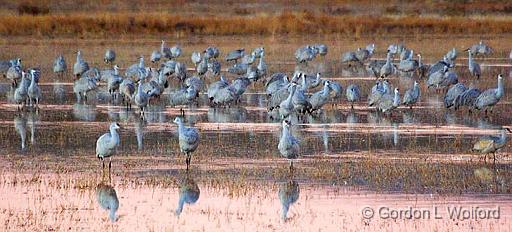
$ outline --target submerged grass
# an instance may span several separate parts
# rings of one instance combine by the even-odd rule
[[[269,160],[265,163],[247,166],[235,158],[227,159],[234,165],[221,168],[209,168],[200,162],[194,164],[192,170],[188,173],[176,164],[183,163],[183,159],[170,157],[158,160],[135,160],[119,157],[114,163],[114,169],[112,175],[113,182],[118,186],[123,186],[129,188],[152,187],[173,188],[179,186],[179,180],[187,175],[203,186],[219,190],[225,194],[233,197],[244,196],[257,189],[260,185],[270,186],[274,183],[292,179],[308,184],[340,186],[350,186],[376,192],[430,193],[443,194],[478,193],[511,194],[512,172],[509,164],[485,164],[481,162],[446,163],[433,160],[379,159],[380,154],[371,154],[357,159],[352,158],[328,159],[305,159],[295,162],[294,171],[290,174],[287,162],[277,162]],[[102,176],[101,168],[98,163],[89,158],[84,157],[73,161],[81,165],[66,166],[61,164],[70,163],[69,159],[53,162],[46,165],[39,165],[38,158],[31,162],[24,161],[22,165],[15,165],[15,169],[3,171],[0,184],[9,186],[22,185],[28,186],[42,184],[55,188],[86,190],[93,189],[99,182],[107,180],[106,176]],[[16,156],[7,158],[10,162],[14,163],[23,157]],[[209,162],[219,163],[215,159]]]

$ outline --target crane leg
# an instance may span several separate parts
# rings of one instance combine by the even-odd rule
[[[189,170],[190,162],[191,162],[191,158],[190,154],[187,153],[186,155],[186,159],[187,171]]]

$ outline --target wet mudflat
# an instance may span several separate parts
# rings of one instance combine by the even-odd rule
[[[447,231],[470,230],[510,230],[512,215],[512,161],[510,146],[506,145],[497,155],[497,162],[484,161],[482,155],[471,151],[474,142],[483,135],[498,135],[501,128],[512,124],[509,71],[508,60],[495,57],[481,59],[484,76],[480,82],[469,78],[465,59],[461,58],[456,68],[460,81],[484,89],[496,86],[496,74],[505,74],[505,95],[487,118],[482,114],[469,114],[466,109],[456,111],[443,109],[444,91],[428,90],[422,80],[420,101],[412,110],[402,106],[390,115],[377,113],[366,105],[366,96],[376,79],[361,68],[340,66],[333,55],[304,68],[312,72],[323,71],[327,79],[336,80],[345,87],[349,84],[359,84],[363,93],[363,100],[355,104],[354,110],[344,98],[328,105],[318,115],[292,119],[293,134],[301,140],[301,157],[295,161],[293,173],[288,170],[288,161],[280,156],[277,147],[281,130],[280,121],[267,112],[264,83],[255,83],[243,96],[239,104],[228,108],[213,108],[208,106],[206,96],[201,94],[198,106],[168,107],[168,92],[151,104],[144,119],[140,118],[137,110],[127,110],[120,101],[111,101],[103,85],[89,96],[91,101],[78,103],[72,92],[72,82],[64,77],[53,78],[48,70],[42,80],[43,100],[38,110],[30,109],[20,112],[12,101],[12,90],[7,82],[0,83],[0,161],[2,167],[0,183],[0,219],[3,230],[96,230],[137,231],[260,230],[349,230],[354,231],[387,229],[395,231],[409,231],[413,228]],[[121,144],[113,161],[111,174],[102,171],[101,162],[95,158],[95,142],[113,120],[120,123]],[[185,123],[199,129],[202,142],[192,158],[192,169],[186,174],[184,156],[179,152],[176,125],[171,122],[180,112],[181,107],[185,112]],[[398,209],[418,208],[439,211],[441,218],[402,219],[387,218],[378,211],[383,207]],[[477,207],[493,210],[499,208],[499,218],[453,219],[447,210],[448,206]],[[283,58],[276,52],[279,44],[269,47],[270,70],[291,72],[296,68],[291,58]],[[404,91],[410,87],[414,79],[404,76],[390,78],[390,83]],[[108,211],[101,207],[113,199],[113,191],[119,204],[112,221]],[[361,211],[369,206],[376,213],[370,218]],[[442,51],[428,50],[437,58]],[[344,45],[333,47],[334,51],[345,49]],[[15,50],[19,45],[14,44],[7,49]],[[45,49],[44,44],[29,44]],[[104,49],[99,44],[93,51]],[[179,85],[175,80],[170,89]]]

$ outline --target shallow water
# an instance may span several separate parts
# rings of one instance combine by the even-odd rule
[[[352,109],[344,99],[326,106],[318,115],[292,119],[293,134],[301,141],[301,157],[295,161],[293,174],[288,171],[288,161],[280,157],[277,148],[280,132],[280,122],[267,113],[265,96],[262,83],[251,86],[239,105],[226,108],[210,108],[203,93],[197,106],[184,107],[186,123],[198,128],[201,134],[201,144],[192,159],[192,170],[186,176],[184,156],[179,153],[176,128],[172,121],[180,112],[180,107],[168,107],[168,91],[149,107],[144,119],[140,118],[137,110],[128,110],[119,102],[111,102],[103,87],[90,95],[88,103],[77,103],[69,80],[42,79],[43,100],[38,110],[32,109],[20,112],[12,101],[12,90],[7,82],[0,83],[0,141],[2,176],[0,184],[0,220],[4,230],[112,230],[120,231],[210,230],[300,230],[349,231],[376,230],[409,231],[413,228],[423,230],[510,230],[512,214],[512,161],[508,144],[497,155],[497,163],[483,162],[483,156],[472,152],[473,143],[482,135],[497,135],[502,127],[512,125],[511,106],[512,98],[507,93],[489,116],[444,110],[442,103],[444,93],[426,89],[421,80],[421,100],[412,110],[402,106],[390,115],[378,114],[366,106],[366,96],[375,79],[362,69],[343,67],[330,59],[318,61],[309,67],[299,67],[313,72],[322,71],[327,78],[340,82],[344,87],[353,83],[358,84],[363,92],[363,100]],[[451,219],[446,213],[442,219],[385,219],[379,218],[365,219],[361,211],[368,206],[375,210],[385,207],[404,209],[409,207],[445,210],[449,206],[492,208],[500,207],[500,219]],[[456,68],[460,81],[484,89],[495,87],[497,73],[505,73],[505,93],[512,91],[508,60],[492,58],[481,59],[484,76],[480,81],[472,80],[468,75],[465,59],[460,59]],[[107,128],[110,121],[120,122],[121,145],[112,161],[112,179],[102,177],[101,164],[94,156],[95,141]],[[113,223],[98,202],[98,191],[112,192],[108,185],[114,188],[120,204]],[[201,191],[195,204],[185,204],[179,217],[175,214],[181,190],[191,187]],[[295,192],[298,188],[300,193],[283,221],[280,192]],[[392,77],[391,84],[400,88],[401,94],[412,85],[413,79],[406,77]],[[271,69],[290,72],[295,68],[290,60],[269,62]],[[171,89],[179,85],[174,80]]]

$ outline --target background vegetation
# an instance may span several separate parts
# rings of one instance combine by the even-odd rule
[[[332,0],[281,1],[273,0],[264,2],[254,1],[246,1],[242,4],[229,1],[171,1],[155,0],[151,1],[119,0],[110,1],[102,0],[41,1],[29,0],[17,2],[0,0],[3,7],[0,11],[0,36],[36,36],[49,37],[58,36],[103,37],[116,37],[124,35],[156,34],[197,35],[258,35],[339,34],[347,37],[392,33],[421,34],[499,34],[508,33],[512,24],[512,1],[418,1],[374,1]]]

